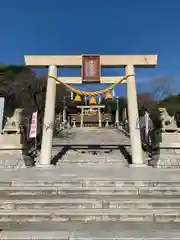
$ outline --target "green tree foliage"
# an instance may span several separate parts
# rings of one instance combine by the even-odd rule
[[[161,107],[165,107],[167,110],[169,114],[169,115],[173,116],[174,115],[178,112],[180,112],[180,95],[172,95],[170,96],[165,98],[164,100],[160,101],[158,105]]]
[[[110,112],[115,112],[117,108],[117,100],[116,98],[109,100],[107,100],[103,98],[101,102],[102,105],[105,105],[105,111]],[[125,107],[126,103],[126,99],[122,97],[118,98],[118,106],[120,111]]]
[[[12,111],[16,107],[24,109],[24,113],[26,116],[31,115],[33,111],[38,111],[40,116],[42,117],[44,112],[45,100],[46,93],[47,77],[39,77],[29,68],[22,66],[10,66],[0,65],[0,96],[5,97],[5,111],[10,112],[8,111]],[[62,85],[58,83],[57,88],[57,92],[56,96],[57,102],[56,107],[62,108],[63,102],[64,97],[70,94],[68,90]]]

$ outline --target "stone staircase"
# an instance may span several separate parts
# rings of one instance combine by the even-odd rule
[[[111,166],[117,164],[118,166],[127,167],[128,167],[128,163],[127,161],[122,154],[119,149],[107,150],[101,150],[93,149],[89,150],[85,149],[80,150],[74,149],[75,150],[70,150],[58,161],[57,166],[60,167],[66,164],[87,165],[96,167],[104,165],[107,166]],[[56,149],[53,149],[53,151],[56,151]]]
[[[46,170],[42,169],[27,169],[1,172],[0,195],[0,227],[3,231],[0,235],[0,239],[26,239],[30,236],[36,239],[78,239],[101,239],[105,238],[112,239],[117,239],[116,236],[120,239],[149,239],[168,239],[180,239],[179,233],[180,221],[180,184],[179,171],[165,171],[157,169],[140,169],[104,166],[97,168],[71,164],[71,167],[64,165],[60,168]]]
[[[54,138],[53,142],[52,157],[57,162],[56,167],[45,169],[37,168],[6,170],[0,170],[1,179],[0,182],[0,230],[0,239],[59,239],[63,240],[94,239],[132,239],[180,239],[179,231],[180,227],[180,171],[176,170],[168,170],[148,168],[128,168],[128,161],[125,157],[122,150],[122,146],[130,153],[131,149],[127,138],[120,132],[109,129],[102,131],[94,129],[85,129],[85,134],[82,133],[82,129],[70,132],[64,132],[65,136],[61,138]],[[98,148],[101,140],[105,142]],[[80,136],[81,141],[77,142]],[[96,137],[92,140],[95,133]]]
[[[57,163],[56,166],[59,167],[65,164],[85,164],[97,166],[102,165],[117,165],[125,167],[128,167],[132,160],[131,155],[131,148],[129,139],[124,133],[119,130],[114,129],[98,128],[93,127],[89,128],[87,127],[85,128],[77,128],[69,130],[62,132],[62,136],[53,138],[52,151],[52,159],[55,158]],[[144,151],[143,153],[144,163],[148,164],[149,157]],[[70,148],[67,147],[70,146]]]

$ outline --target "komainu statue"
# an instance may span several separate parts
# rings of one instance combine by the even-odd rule
[[[20,133],[20,125],[21,125],[22,111],[24,110],[20,109],[15,109],[15,110],[12,117],[7,117],[7,120],[5,124],[4,128],[2,132],[5,133],[10,133],[10,132],[18,134]]]
[[[177,124],[175,119],[173,115],[172,117],[170,116],[169,115],[166,109],[167,108],[159,108],[160,116],[160,118],[162,126],[162,132],[180,132],[180,128],[177,127]]]

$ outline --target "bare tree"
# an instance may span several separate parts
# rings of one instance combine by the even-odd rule
[[[155,104],[156,103],[154,99],[153,98],[153,97],[151,93],[142,93],[137,95],[138,100],[138,104],[140,109],[143,108],[148,110],[152,108]]]
[[[168,96],[172,95],[174,86],[174,77],[172,76],[160,76],[162,77],[157,77],[152,80],[153,90],[153,94],[155,98],[162,99]]]

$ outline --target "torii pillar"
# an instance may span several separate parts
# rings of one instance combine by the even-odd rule
[[[129,120],[130,138],[132,150],[132,160],[133,166],[144,166],[140,134],[139,123],[138,108],[136,87],[135,76],[135,68],[140,68],[155,67],[157,63],[157,55],[100,55],[100,66],[111,67],[121,67],[125,68],[126,75],[133,75],[122,83],[127,83],[127,92],[128,112]],[[40,162],[40,166],[45,167],[49,167],[51,163],[52,142],[55,111],[56,83],[56,81],[51,77],[57,77],[57,67],[65,67],[70,68],[77,67],[82,68],[82,55],[76,56],[25,56],[25,62],[27,66],[38,68],[49,68],[47,84],[47,88],[45,110],[44,116],[43,133],[41,151]],[[64,82],[67,84],[82,84],[82,77],[58,77],[59,80]],[[100,83],[111,84],[120,80],[121,76],[112,76],[108,77],[101,77]]]

